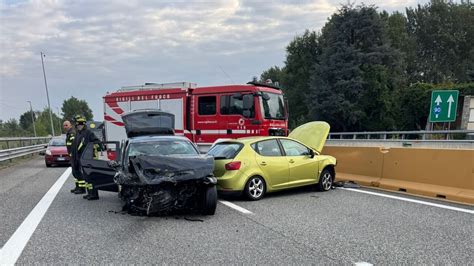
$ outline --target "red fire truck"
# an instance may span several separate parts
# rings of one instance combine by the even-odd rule
[[[104,103],[105,136],[107,141],[119,141],[126,138],[121,115],[126,112],[141,109],[158,109],[175,115],[175,131],[177,135],[184,135],[200,146],[208,146],[220,138],[237,138],[249,136],[266,136],[271,135],[284,136],[288,135],[288,112],[287,105],[284,100],[282,91],[271,83],[262,83],[250,82],[245,85],[232,85],[205,87],[197,87],[195,83],[182,82],[165,84],[147,83],[145,85],[124,87],[103,97]]]

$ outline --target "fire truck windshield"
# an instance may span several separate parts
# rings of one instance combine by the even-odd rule
[[[263,98],[265,97],[261,97],[261,102],[260,102],[263,115],[265,119],[271,119],[284,120],[285,118],[285,112],[283,96],[281,94],[269,93],[265,93],[269,96],[267,101]]]

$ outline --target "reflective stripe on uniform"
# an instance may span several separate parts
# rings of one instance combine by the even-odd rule
[[[78,148],[78,150],[82,150],[81,149],[83,145],[84,139],[83,139],[79,145]]]
[[[87,185],[86,181],[82,180],[80,180],[79,182],[78,180],[78,185],[79,187],[83,187],[86,188],[87,186]]]

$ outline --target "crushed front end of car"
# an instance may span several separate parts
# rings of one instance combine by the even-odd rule
[[[157,155],[149,156],[150,155],[143,155],[129,158],[128,169],[123,169],[117,172],[115,178],[115,182],[119,185],[120,189],[119,197],[125,202],[124,210],[132,214],[153,216],[158,215],[165,215],[180,210],[198,210],[207,215],[213,215],[217,204],[216,179],[213,175],[214,162],[212,157],[200,155],[193,156],[185,155],[161,156]]]

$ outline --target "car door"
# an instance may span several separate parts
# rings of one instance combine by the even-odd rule
[[[318,165],[317,161],[314,156],[309,155],[311,154],[310,149],[302,144],[292,140],[288,139],[279,139],[284,151],[286,160],[288,161],[289,169],[289,186],[298,186],[317,182],[316,181],[316,177],[318,176]]]
[[[89,143],[86,147],[81,157],[81,168],[84,177],[92,183],[94,188],[107,191],[118,192],[118,187],[114,181],[116,170],[109,165],[110,160],[108,155],[115,150],[115,160],[120,162],[120,149],[119,142],[102,142],[100,143]],[[99,147],[99,151],[95,152],[93,151]]]
[[[252,144],[251,146],[256,152],[256,161],[264,175],[265,178],[269,184],[266,184],[273,189],[278,189],[286,187],[289,181],[289,175],[288,162],[284,156],[278,143],[276,139],[269,139]]]

